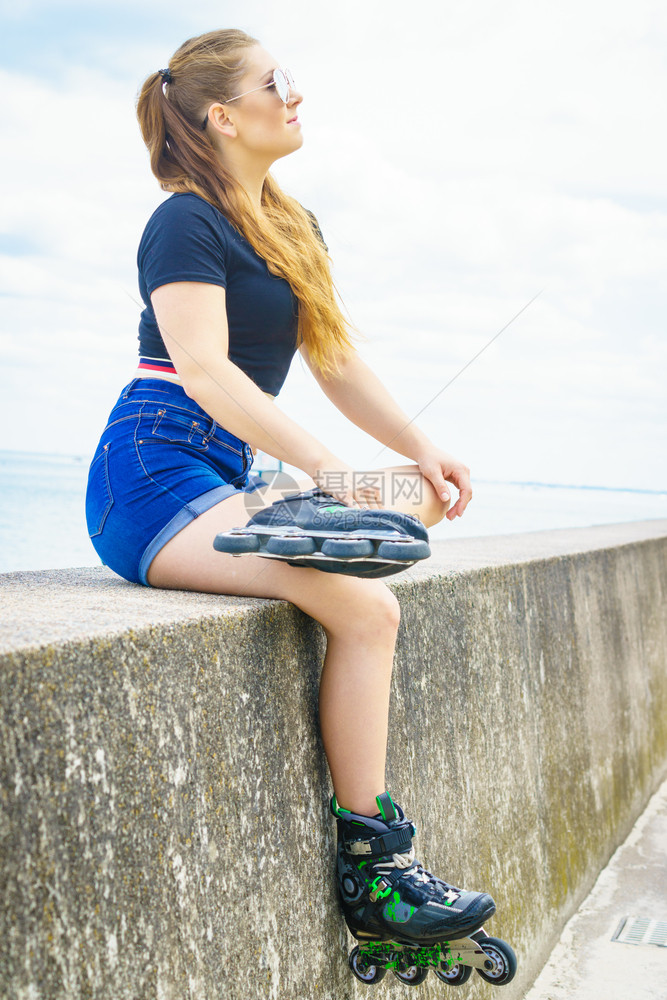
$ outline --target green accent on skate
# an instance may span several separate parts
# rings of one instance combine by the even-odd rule
[[[438,944],[430,947],[424,947],[420,949],[420,960],[419,964],[424,965],[427,963],[421,960],[421,959],[425,958],[429,959],[430,964],[437,965],[442,959],[441,947]]]
[[[392,900],[388,901],[384,910],[384,915],[386,919],[399,923],[404,923],[408,921],[415,911],[415,907],[403,902],[400,897],[398,891],[394,891]]]
[[[377,892],[377,899],[382,899],[388,896],[391,892],[391,886],[387,886],[385,890],[378,891],[377,887],[379,883],[383,880],[384,876],[379,875],[370,883],[371,887],[371,891]]]
[[[405,945],[394,942],[369,942],[359,946],[359,959],[367,958],[369,963],[389,969],[397,968],[401,965],[409,967],[413,966],[438,968],[442,962],[446,961],[439,944],[421,947]]]
[[[338,805],[335,794],[332,798],[332,802],[333,810],[337,815],[344,813],[348,813],[352,812],[343,808]]]
[[[441,946],[442,951],[441,960],[441,965],[448,969],[454,968],[454,965],[463,963],[463,958],[460,952],[457,952],[455,957],[448,942],[443,942]]]

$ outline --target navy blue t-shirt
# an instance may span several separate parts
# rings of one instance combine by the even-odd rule
[[[176,193],[159,205],[148,222],[139,245],[138,258],[140,292],[146,307],[142,312],[139,327],[139,348],[141,358],[168,359],[169,355],[159,331],[149,294],[162,285],[180,281],[204,282],[226,288],[226,304],[229,333],[229,359],[246,373],[263,391],[277,395],[284,382],[297,346],[298,302],[286,280],[270,274],[266,263],[219,210],[199,196],[188,193]]]

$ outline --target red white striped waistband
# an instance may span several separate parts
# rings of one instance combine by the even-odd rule
[[[178,383],[181,381],[179,376],[172,362],[168,359],[160,359],[145,357],[140,357],[138,366],[135,373],[135,378],[156,377]]]
[[[140,357],[138,366],[134,374],[134,378],[142,378],[151,377],[169,380],[178,384],[182,384],[179,376],[172,362],[167,359],[159,359],[144,357]],[[274,395],[264,390],[262,390],[267,397],[271,400],[275,399]]]

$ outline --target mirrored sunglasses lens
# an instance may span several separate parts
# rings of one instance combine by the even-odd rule
[[[287,104],[289,100],[290,86],[293,86],[293,81],[290,83],[291,78],[280,70],[276,70],[274,73],[274,80],[277,92],[282,101]]]

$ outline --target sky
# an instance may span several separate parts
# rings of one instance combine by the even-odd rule
[[[117,395],[135,370],[139,308],[135,252],[146,221],[164,195],[151,174],[133,110],[139,86],[187,38],[216,27],[240,27],[252,34],[292,73],[305,100],[299,109],[305,144],[272,171],[284,188],[317,215],[332,257],[335,282],[355,327],[363,334],[359,351],[406,411],[437,445],[464,460],[479,479],[667,490],[667,128],[667,6],[656,0],[456,0],[318,3],[314,0],[175,3],[171,1],[4,2],[0,2],[0,133],[2,137],[0,223],[0,448],[91,456]],[[396,463],[399,458],[352,426],[332,407],[297,357],[277,404],[358,470]]]

